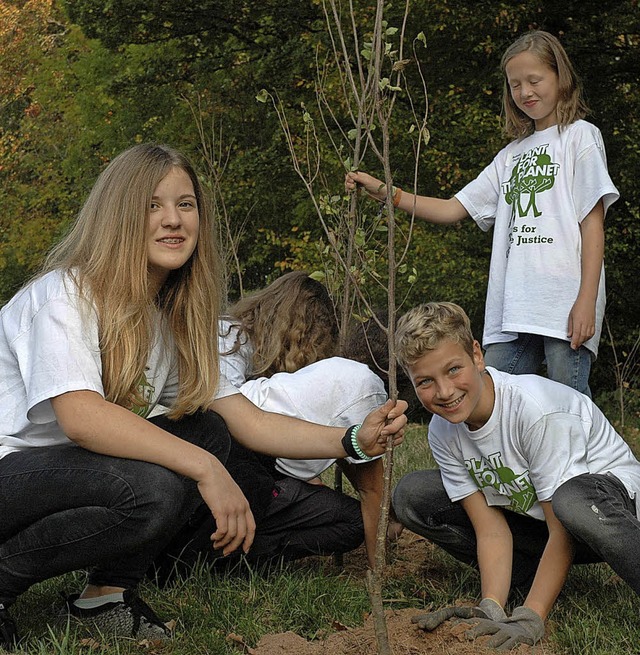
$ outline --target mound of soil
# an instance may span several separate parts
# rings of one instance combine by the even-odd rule
[[[386,612],[389,643],[394,655],[474,655],[485,653],[495,655],[497,651],[483,646],[488,637],[482,637],[470,642],[463,633],[470,626],[452,621],[446,622],[432,632],[426,632],[411,623],[411,617],[420,611],[412,609],[390,610]],[[255,648],[250,648],[241,643],[237,643],[247,655],[361,655],[365,653],[377,653],[377,647],[372,618],[370,615],[361,628],[345,628],[328,636],[324,640],[308,641],[292,632],[264,635]],[[521,645],[509,652],[514,655],[556,655],[546,644],[542,643],[532,647]]]
[[[490,637],[481,637],[471,642],[463,633],[470,627],[453,619],[444,623],[432,632],[423,631],[410,621],[413,616],[424,613],[424,609],[407,608],[386,611],[388,638],[393,655],[459,655],[498,654],[496,650],[483,646]],[[228,639],[236,644],[240,651],[248,655],[359,655],[378,652],[373,620],[369,614],[362,627],[351,628],[338,624],[334,625],[335,632],[322,639],[309,641],[292,632],[264,635],[255,648],[249,647],[239,635],[229,635]],[[406,529],[397,543],[393,545],[394,556],[387,569],[386,574],[400,576],[425,570],[425,552],[436,547]],[[511,655],[558,655],[545,641],[533,647],[522,645],[510,651]],[[366,569],[364,551],[351,554],[345,558],[345,569],[354,575],[363,574]],[[469,598],[460,600],[460,604],[469,605]]]

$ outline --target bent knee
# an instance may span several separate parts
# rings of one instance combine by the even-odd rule
[[[416,506],[424,504],[425,496],[437,477],[437,483],[441,485],[441,480],[439,471],[435,470],[424,470],[422,471],[415,471],[405,475],[400,479],[395,488],[392,495],[392,506],[398,520],[405,525],[411,522],[411,516],[413,516]]]
[[[576,500],[575,485],[575,478],[567,481],[558,487],[555,491],[551,500],[551,504],[554,514],[563,525],[571,522],[571,518],[575,513],[575,504]]]
[[[564,527],[575,536],[592,528],[604,519],[601,506],[601,502],[605,496],[603,496],[599,479],[601,475],[585,473],[568,480],[557,488],[552,498],[552,508],[557,518]]]
[[[182,477],[170,470],[156,464],[141,463],[140,476],[137,480],[133,490],[135,495],[135,520],[139,521],[141,529],[147,530],[151,533],[160,533],[179,519],[185,500],[185,481]]]

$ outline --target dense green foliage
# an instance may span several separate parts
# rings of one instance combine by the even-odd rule
[[[318,268],[322,261],[316,244],[324,237],[310,199],[294,170],[273,106],[254,100],[262,87],[277,93],[287,111],[294,135],[303,134],[302,105],[316,118],[317,64],[323,65],[331,48],[320,0],[283,1],[216,0],[144,2],[140,0],[3,0],[0,4],[0,194],[4,211],[0,219],[0,305],[39,264],[44,253],[73,217],[103,164],[131,143],[150,140],[168,142],[191,155],[212,185],[232,226],[241,231],[239,251],[244,288],[257,288],[286,267]],[[428,86],[430,143],[421,152],[417,189],[423,193],[448,197],[481,170],[504,142],[498,127],[502,86],[498,65],[502,51],[520,32],[535,26],[559,34],[583,79],[593,113],[590,119],[601,128],[607,145],[611,173],[623,196],[607,217],[608,317],[620,358],[638,335],[638,293],[634,288],[640,244],[640,188],[635,180],[640,167],[640,86],[640,14],[636,0],[498,1],[435,0],[427,3],[412,3],[405,33],[409,42],[423,31],[426,45],[416,48],[417,60],[407,65],[405,90],[399,94],[392,122],[392,169],[398,185],[411,187],[414,167],[410,98],[420,87],[418,63]],[[453,229],[416,226],[407,263],[417,271],[417,282],[402,291],[408,305],[424,299],[454,299],[466,307],[480,331],[491,238],[469,223]],[[325,183],[333,195],[342,196],[343,164],[319,129]],[[603,389],[615,386],[611,349],[605,336],[594,387]],[[340,123],[350,129],[335,74],[329,65],[323,84]],[[371,1],[353,0],[363,37],[372,26]],[[404,4],[389,4],[388,24],[401,26]],[[362,166],[380,174],[378,163],[367,154]],[[333,134],[348,155],[350,143],[335,129]],[[231,294],[238,291],[238,277],[230,276]]]

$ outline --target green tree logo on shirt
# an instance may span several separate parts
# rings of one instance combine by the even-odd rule
[[[131,411],[140,416],[145,417],[148,415],[150,405],[153,399],[155,388],[147,379],[145,374],[143,373],[139,381],[138,386],[137,403],[132,404]]]
[[[548,144],[534,147],[523,154],[517,159],[509,180],[501,185],[506,202],[511,208],[511,214],[508,229],[509,234],[511,234],[516,218],[525,218],[531,212],[534,218],[538,218],[542,213],[538,208],[536,201],[538,195],[554,186],[556,177],[559,170],[559,164],[553,163],[547,152]],[[505,254],[508,259],[512,241],[511,237]]]
[[[536,199],[539,194],[553,187],[560,166],[552,162],[550,157],[547,153],[548,144],[533,148],[520,156],[513,170],[509,181],[503,183],[503,189],[505,200],[512,208],[513,213],[520,218],[528,216],[531,212],[536,219],[541,213],[537,206]]]
[[[487,457],[477,458],[471,458],[465,461],[465,465],[475,483],[481,491],[489,487],[499,495],[505,497],[507,509],[524,514],[528,512],[537,500],[537,494],[531,482],[528,470],[518,474],[504,465],[501,452],[497,452]],[[489,504],[498,504],[489,502],[490,496],[485,491]]]

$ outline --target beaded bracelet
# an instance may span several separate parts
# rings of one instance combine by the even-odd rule
[[[398,207],[401,199],[402,193],[402,189],[398,187],[393,187],[393,194],[392,198],[393,202],[393,206],[396,208]]]
[[[369,456],[361,449],[357,440],[357,433],[362,425],[360,424],[349,427],[341,441],[343,447],[348,456],[354,459],[365,460],[372,460],[373,458]]]

